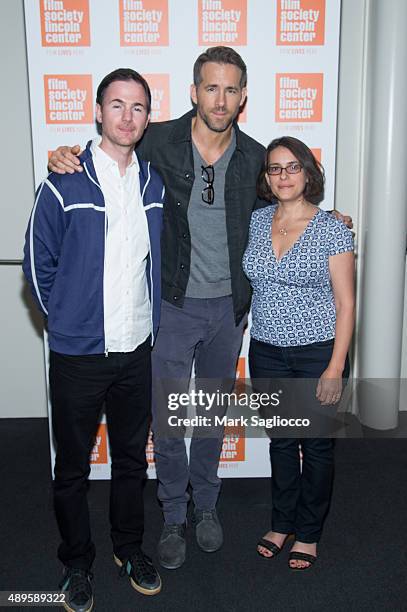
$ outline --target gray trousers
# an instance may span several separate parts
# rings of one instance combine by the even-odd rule
[[[164,395],[156,390],[160,387],[160,380],[173,380],[177,391],[187,392],[194,359],[196,380],[204,380],[203,385],[213,391],[230,392],[233,386],[246,318],[236,327],[235,323],[231,296],[206,299],[186,298],[182,309],[162,300],[160,327],[152,354],[153,392],[153,423],[155,458],[158,482],[158,497],[162,504],[165,521],[170,524],[185,522],[189,497],[187,489],[191,483],[194,506],[201,510],[210,510],[215,508],[221,485],[221,481],[217,473],[223,438],[223,427],[218,427],[216,432],[211,432],[207,437],[203,428],[197,434],[195,428],[191,441],[189,464],[183,436],[168,438],[158,426],[158,421],[169,414]]]

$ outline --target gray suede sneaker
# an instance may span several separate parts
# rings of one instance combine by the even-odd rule
[[[204,552],[214,552],[220,549],[223,543],[223,531],[215,509],[211,510],[203,510],[195,509],[193,522],[195,523],[196,539],[199,546]]]
[[[169,524],[165,523],[158,545],[158,559],[161,566],[167,569],[176,569],[182,566],[185,560],[186,554],[186,549],[185,532],[186,524]]]

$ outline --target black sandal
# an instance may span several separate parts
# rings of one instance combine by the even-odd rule
[[[281,552],[282,548],[273,542],[264,538],[262,538],[257,542],[257,546],[261,546],[265,548],[272,553],[272,556],[267,556],[263,554],[257,549],[257,553],[263,558],[266,559],[271,559],[276,556]]]
[[[289,556],[289,567],[293,571],[303,571],[311,568],[316,561],[317,557],[308,553],[297,551],[293,551],[295,552],[290,552]],[[299,560],[304,561],[309,563],[309,565],[302,567],[291,567],[290,562],[293,560]]]

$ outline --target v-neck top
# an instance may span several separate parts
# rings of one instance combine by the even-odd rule
[[[202,191],[207,185],[202,176],[202,167],[208,166],[207,162],[203,159],[194,143],[192,142],[195,178],[192,189],[187,213],[191,244],[190,272],[185,296],[193,298],[216,298],[231,295],[232,291],[226,219],[225,198],[225,189],[226,173],[231,159],[236,148],[236,137],[233,129],[230,143],[220,158],[213,164],[214,172],[214,202],[209,205],[202,200]]]
[[[243,259],[243,268],[253,287],[251,336],[257,340],[277,346],[300,346],[335,338],[336,311],[329,270],[329,257],[349,251],[353,251],[353,236],[345,224],[326,211],[319,209],[310,221],[304,231],[288,251],[284,253],[280,260],[276,259],[272,246],[272,222],[277,206],[271,205],[253,212],[251,219],[248,244]]]

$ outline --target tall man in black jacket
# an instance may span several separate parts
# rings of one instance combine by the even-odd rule
[[[139,148],[140,156],[150,159],[161,174],[167,189],[166,205],[164,215],[162,264],[163,296],[160,328],[153,354],[153,374],[154,378],[183,380],[180,391],[186,391],[194,359],[196,380],[202,381],[206,390],[228,392],[232,390],[247,312],[250,304],[250,288],[242,269],[241,261],[246,244],[250,217],[256,201],[256,181],[264,156],[264,147],[240,131],[235,120],[246,98],[247,71],[242,58],[229,47],[214,47],[199,56],[194,67],[194,83],[191,88],[191,97],[196,109],[175,120],[151,125]],[[163,401],[157,398],[153,403],[157,427],[154,435],[155,457],[159,483],[158,495],[163,507],[165,523],[158,549],[160,563],[169,570],[179,567],[185,559],[185,528],[188,497],[187,488],[191,484],[197,542],[203,551],[214,552],[222,546],[223,534],[215,508],[221,484],[217,472],[223,437],[222,427],[215,431],[196,428],[191,440],[189,465],[183,437],[167,436],[157,429],[168,415]]]
[[[186,391],[194,360],[196,379],[219,380],[222,391],[231,391],[251,294],[249,284],[242,271],[241,262],[247,238],[250,217],[256,201],[256,181],[264,156],[264,147],[238,129],[236,118],[246,98],[247,70],[242,58],[230,47],[212,47],[199,56],[194,66],[194,84],[190,87],[194,110],[175,120],[150,125],[137,151],[160,171],[166,186],[166,201],[162,242],[162,308],[160,328],[153,352],[153,380],[164,379],[182,380]],[[158,547],[160,563],[169,570],[182,566],[186,556],[185,533],[189,483],[195,507],[194,516],[197,541],[202,550],[212,552],[220,548],[223,541],[222,529],[216,511],[216,505],[221,483],[217,473],[223,437],[223,431],[219,427],[217,432],[205,436],[205,432],[192,436],[189,462],[183,437],[161,435],[157,432],[154,439],[156,464],[159,483],[158,494],[163,506],[165,523]],[[57,172],[80,170],[73,150],[65,146],[52,155],[49,168]],[[155,423],[162,422],[162,414],[168,415],[168,406],[157,398],[154,403]]]

